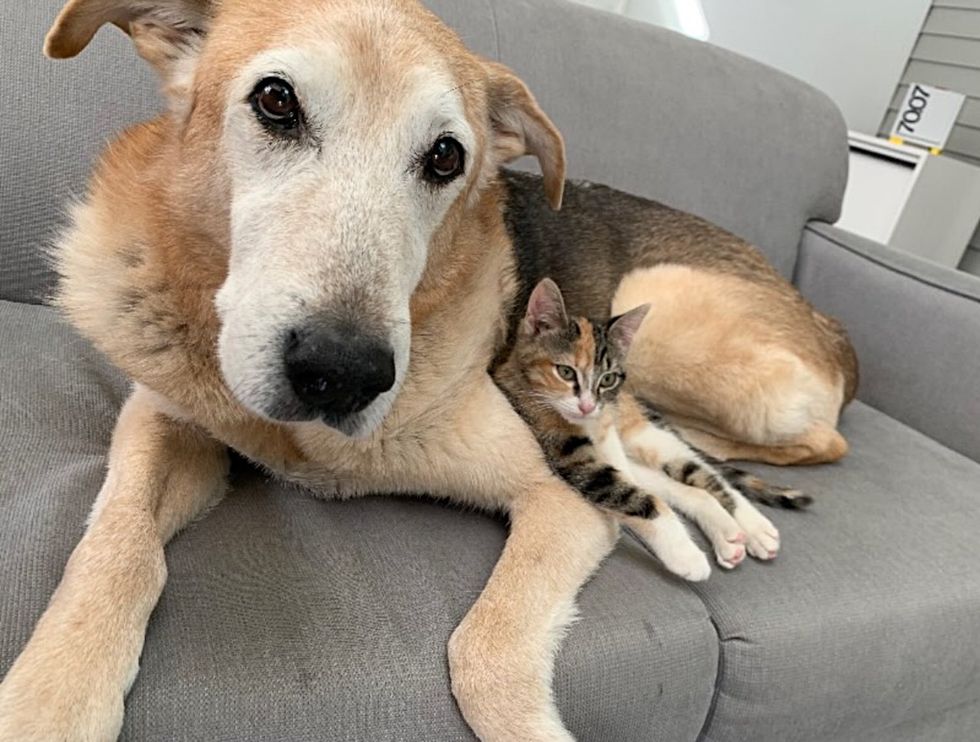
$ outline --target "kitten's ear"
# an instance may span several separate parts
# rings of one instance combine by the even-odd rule
[[[555,282],[545,277],[533,290],[530,297],[524,321],[524,328],[527,333],[533,336],[545,332],[553,331],[564,327],[568,322],[563,299],[560,289]]]
[[[628,353],[637,332],[650,309],[650,304],[643,304],[629,311],[610,320],[608,326],[608,333],[610,341],[624,356]]]

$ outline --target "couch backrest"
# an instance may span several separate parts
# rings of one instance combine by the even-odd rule
[[[760,245],[784,274],[791,274],[803,225],[809,219],[836,220],[846,177],[846,140],[843,119],[828,98],[795,79],[734,54],[669,32],[558,0],[429,0],[429,5],[459,32],[470,48],[510,65],[523,77],[567,138],[570,176],[600,181],[696,213]],[[149,117],[159,108],[155,79],[121,32],[105,27],[78,59],[56,63],[41,56],[41,42],[63,0],[0,2],[0,98],[5,104],[5,126],[0,141],[0,299],[42,301],[53,282],[42,252],[64,220],[66,202],[84,192],[86,175],[106,140],[130,123]]]

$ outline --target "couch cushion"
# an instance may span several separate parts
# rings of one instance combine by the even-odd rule
[[[974,531],[980,515],[980,466],[860,403],[846,411],[842,427],[853,445],[852,455],[836,466],[802,469],[756,468],[774,481],[800,484],[819,498],[811,513],[772,513],[784,535],[784,551],[773,564],[748,563],[691,590],[666,576],[638,550],[623,544],[582,593],[582,613],[559,657],[556,686],[564,717],[583,742],[630,742],[641,739],[692,740],[705,724],[703,740],[776,741],[961,740],[980,725],[980,581],[976,580]],[[233,495],[205,519],[186,530],[167,548],[171,577],[150,627],[140,675],[129,699],[125,740],[471,739],[449,696],[443,643],[482,585],[503,542],[505,528],[498,520],[422,501],[373,498],[342,503],[320,502],[238,467]],[[10,665],[55,586],[101,481],[112,422],[126,392],[126,383],[48,309],[0,302],[0,596],[0,675]],[[716,697],[710,702],[717,668],[721,672]],[[722,638],[720,662],[712,622]]]
[[[501,549],[507,529],[500,519],[420,500],[376,498],[324,503],[294,489],[272,484],[245,467],[238,467],[232,496],[174,540],[167,550],[170,579],[150,624],[139,676],[129,697],[123,739],[141,741],[434,740],[473,740],[451,699],[445,656],[445,641],[481,589]],[[56,585],[101,482],[113,418],[127,391],[122,379],[47,308],[0,302],[0,627],[0,676],[8,669]],[[718,661],[716,635],[701,601],[639,549],[623,544],[582,592],[580,621],[572,628],[559,657],[555,683],[563,716],[581,740],[693,739],[703,724],[711,700]]]
[[[812,512],[776,514],[784,539],[783,552],[773,564],[747,563],[734,575],[693,587],[708,607],[721,637],[722,655],[718,695],[703,739],[712,742],[803,742],[882,739],[963,740],[956,730],[980,727],[980,585],[977,566],[977,528],[980,523],[980,465],[859,402],[845,412],[842,428],[852,445],[851,455],[835,466],[792,469],[753,467],[773,481],[799,485],[817,498]]]

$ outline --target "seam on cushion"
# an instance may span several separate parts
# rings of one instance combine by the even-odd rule
[[[803,244],[805,232],[810,221],[815,218],[812,215],[804,217],[799,233],[800,235],[793,252],[793,259],[787,279],[794,287],[798,287],[798,278],[802,261]]]
[[[718,649],[718,658],[713,692],[702,726],[696,738],[697,742],[707,742],[705,735],[712,723],[721,688],[721,680],[725,669],[724,660],[724,643],[722,639],[720,629],[711,611],[711,607],[703,594],[690,583],[684,583],[685,589],[695,596],[705,609],[705,614],[714,632]],[[655,559],[659,559],[651,547],[628,526],[622,526],[622,530],[640,548]]]
[[[494,39],[495,59],[497,62],[501,62],[500,43],[500,38],[499,29],[496,6],[495,0],[487,0],[487,6],[490,11]]]
[[[890,271],[950,294],[980,304],[980,296],[972,295],[925,277],[911,270],[899,267],[882,258],[874,256],[831,235],[826,234],[817,227],[807,224],[804,231],[819,237],[853,254]]]
[[[19,304],[27,306],[33,306],[48,307],[49,305],[42,298],[34,297],[29,297],[21,299],[10,298],[8,297],[0,297],[0,301],[11,304]]]
[[[32,307],[50,312],[58,312],[55,308],[47,304],[24,301],[4,297],[0,297],[0,311],[4,306],[13,307]]]
[[[712,724],[721,690],[722,679],[725,671],[725,660],[724,643],[721,637],[721,633],[708,604],[697,590],[692,590],[705,607],[708,619],[716,635],[718,650],[718,660],[713,694],[701,728],[696,738],[697,742],[707,742],[706,735]]]

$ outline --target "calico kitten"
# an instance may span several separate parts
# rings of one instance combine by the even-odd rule
[[[625,347],[643,317],[639,314],[626,315],[605,325],[594,325],[584,320],[569,321],[555,302],[562,302],[556,285],[546,280],[532,294],[527,312],[509,356],[494,369],[494,380],[531,427],[553,470],[593,503],[615,515],[649,546],[669,570],[689,580],[704,580],[710,575],[710,564],[681,521],[663,500],[637,487],[623,472],[623,463],[602,455],[583,422],[600,420],[600,407],[615,396],[624,376],[616,359],[626,353],[612,350],[620,344]],[[588,367],[588,374],[580,378],[578,369]]]
[[[645,304],[602,325],[581,317],[568,318],[558,286],[546,278],[533,290],[510,355],[493,373],[496,381],[530,425],[555,472],[596,505],[617,515],[668,565],[689,561],[686,533],[669,508],[670,504],[693,519],[710,540],[719,564],[728,569],[739,564],[747,552],[760,559],[773,559],[779,548],[779,532],[748,500],[794,508],[806,507],[811,500],[797,491],[776,487],[734,467],[720,464],[684,441],[653,407],[623,389],[625,361],[631,342],[649,308]]]

